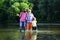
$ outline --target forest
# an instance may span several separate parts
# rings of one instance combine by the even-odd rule
[[[16,14],[20,13],[23,8],[27,9],[31,9],[32,11],[32,12],[37,19],[37,22],[40,23],[60,23],[60,0],[0,0],[0,24],[4,24],[5,25],[9,23],[18,23],[19,22],[19,18]]]

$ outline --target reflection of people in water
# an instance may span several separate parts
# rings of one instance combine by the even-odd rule
[[[25,37],[26,35],[26,40],[36,40],[37,38],[37,32],[26,32],[26,33]]]
[[[19,40],[25,40],[25,33],[20,33],[20,37]]]
[[[32,36],[31,40],[37,40],[37,32],[33,32],[32,35]]]
[[[31,40],[32,34],[32,32],[26,32],[26,33],[25,37],[26,35],[26,40]]]

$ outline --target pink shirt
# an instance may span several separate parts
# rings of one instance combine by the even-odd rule
[[[26,21],[26,12],[21,12],[19,16],[20,17],[20,21],[24,21],[22,22]]]

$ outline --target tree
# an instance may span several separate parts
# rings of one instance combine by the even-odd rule
[[[28,2],[28,0],[0,0],[0,24],[4,23],[4,24],[8,23],[6,24],[11,23],[13,23],[17,21],[16,18],[16,14],[19,13],[20,13],[20,11],[24,8],[28,9],[31,8],[32,9],[31,5],[30,7],[31,3]],[[4,19],[6,20],[3,20]],[[3,22],[2,23],[2,21],[3,21]]]
[[[37,17],[37,21],[40,22],[45,22],[48,23],[46,22],[53,23],[58,22],[59,24],[60,20],[59,22],[60,18],[59,14],[60,12],[60,5],[59,7],[60,3],[60,0],[30,0],[28,1],[34,4],[33,8],[33,12],[36,17]]]

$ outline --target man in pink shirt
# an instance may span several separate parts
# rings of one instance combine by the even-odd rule
[[[21,14],[19,15],[20,19],[20,29],[24,28],[25,30],[26,22],[26,10],[23,11],[19,13]]]

